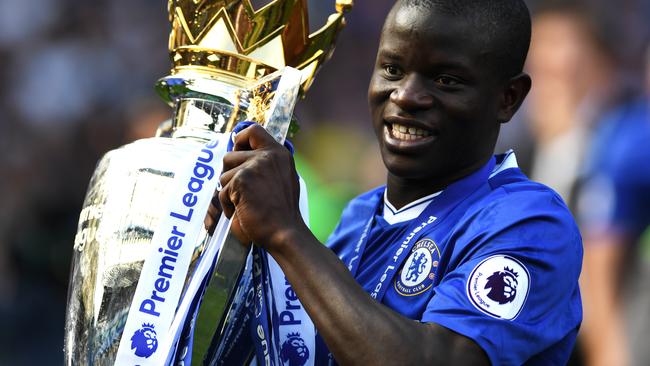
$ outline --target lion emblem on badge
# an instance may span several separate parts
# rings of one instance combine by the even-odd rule
[[[283,365],[292,366],[301,366],[305,365],[309,357],[309,351],[303,339],[298,332],[294,333],[289,333],[286,341],[282,345],[280,354]]]
[[[407,273],[406,280],[409,281],[416,281],[423,272],[425,268],[425,266],[428,262],[428,258],[427,258],[425,253],[418,253],[420,254],[415,253],[412,261]]]
[[[131,350],[135,349],[135,355],[139,357],[143,357],[147,358],[151,356],[156,350],[158,345],[157,335],[152,324],[144,323],[141,329],[136,330],[131,338]]]
[[[516,296],[518,283],[517,279],[518,275],[514,270],[506,266],[502,271],[497,271],[487,278],[487,282],[484,289],[490,289],[487,297],[503,305],[504,304],[512,302]]]

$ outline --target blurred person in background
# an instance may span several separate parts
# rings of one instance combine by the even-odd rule
[[[650,365],[650,353],[647,342],[650,331],[650,275],[647,251],[642,246],[642,239],[650,224],[650,134],[650,106],[646,95],[627,101],[603,116],[594,127],[590,145],[586,152],[584,164],[576,193],[576,211],[584,238],[585,252],[582,286],[585,303],[585,319],[583,335],[586,354],[592,365]]]
[[[639,285],[648,281],[638,270],[642,258],[637,242],[650,222],[650,120],[648,116],[648,101],[633,82],[642,80],[640,72],[626,58],[627,52],[620,47],[627,38],[622,36],[623,24],[610,21],[605,15],[615,15],[628,21],[622,14],[631,2],[624,2],[617,13],[611,6],[602,9],[593,1],[589,3],[547,1],[539,4],[533,22],[533,37],[529,57],[528,70],[535,81],[529,100],[528,110],[536,143],[531,176],[557,189],[569,204],[577,217],[584,238],[585,254],[581,279],[584,305],[584,319],[580,339],[587,365],[648,365],[647,330],[640,325],[648,321],[648,303],[641,305],[649,290]],[[647,32],[647,26],[634,30],[641,39]]]
[[[531,176],[556,189],[568,203],[572,202],[572,191],[582,162],[590,127],[603,111],[608,109],[613,102],[617,85],[614,79],[615,67],[611,52],[592,29],[595,25],[579,5],[565,2],[545,2],[538,7],[533,20],[533,33],[527,68],[535,79],[528,106],[532,134],[535,140],[535,151],[532,163]]]

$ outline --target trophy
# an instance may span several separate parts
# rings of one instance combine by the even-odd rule
[[[74,244],[66,318],[64,352],[66,365],[110,365],[121,363],[119,355],[123,347],[145,361],[155,358],[153,351],[174,346],[173,336],[160,340],[160,325],[143,322],[135,333],[125,332],[135,309],[158,316],[165,305],[171,309],[169,323],[175,324],[186,300],[196,294],[191,292],[200,273],[207,274],[204,284],[206,302],[200,305],[198,315],[202,320],[195,333],[192,364],[214,363],[213,355],[217,348],[223,348],[219,336],[224,330],[247,253],[228,231],[227,221],[222,215],[213,238],[202,225],[218,176],[220,150],[238,121],[252,121],[262,124],[280,143],[293,123],[291,119],[295,100],[309,88],[317,71],[333,52],[336,36],[344,24],[343,14],[352,7],[352,0],[336,0],[336,10],[321,29],[312,34],[308,31],[307,0],[274,0],[256,9],[249,0],[169,0],[168,7],[171,30],[169,48],[173,66],[170,75],[158,81],[155,89],[174,110],[173,120],[162,123],[155,137],[139,140],[109,152],[100,160],[90,182],[80,217]],[[151,282],[154,288],[140,304],[135,302],[144,282]],[[174,197],[189,188],[180,201],[186,211],[169,211]],[[191,234],[179,224],[198,219],[201,223]],[[177,253],[183,240],[187,255],[185,263]],[[160,256],[162,265],[151,267],[151,257]],[[172,270],[181,269],[178,276],[172,279]],[[158,364],[170,361],[163,357]],[[167,296],[175,291],[178,297]],[[171,229],[162,233],[167,224]],[[221,248],[213,247],[218,240]]]

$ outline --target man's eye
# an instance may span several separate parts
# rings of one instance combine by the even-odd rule
[[[446,76],[442,75],[444,76],[438,76],[435,80],[435,82],[441,85],[446,86],[455,86],[460,84],[460,80],[456,78],[450,76]]]
[[[398,66],[392,65],[388,64],[390,65],[384,65],[383,68],[384,72],[387,76],[394,77],[399,77],[402,73],[402,72]]]

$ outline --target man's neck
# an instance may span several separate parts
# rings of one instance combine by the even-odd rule
[[[387,186],[386,197],[389,202],[398,210],[412,202],[413,202],[421,198],[443,190],[448,184],[430,184],[430,182],[419,182],[413,179],[406,179],[394,176],[389,172],[387,180]]]
[[[444,178],[431,177],[417,178],[407,178],[396,176],[389,172],[387,178],[387,192],[386,196],[389,202],[398,210],[410,203],[418,199],[443,190],[451,184],[475,172],[487,163],[493,156],[489,156],[485,161],[481,161],[474,164],[453,174],[449,174]]]

